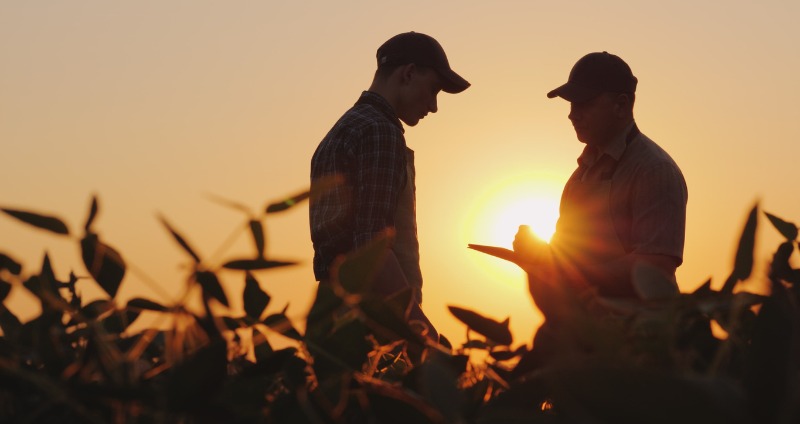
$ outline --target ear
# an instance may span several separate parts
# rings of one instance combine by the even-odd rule
[[[614,111],[617,116],[621,117],[626,117],[631,109],[631,100],[630,95],[623,93],[617,95],[614,101]]]
[[[410,64],[402,65],[398,70],[400,73],[401,81],[404,85],[410,82],[415,73],[417,73],[417,66],[413,63],[408,63]]]

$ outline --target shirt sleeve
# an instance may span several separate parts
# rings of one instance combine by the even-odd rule
[[[631,211],[632,215],[631,230],[631,244],[633,248],[633,253],[665,255],[675,257],[678,266],[682,263],[685,237],[686,215],[686,207],[688,196],[687,186],[680,171],[674,164],[665,162],[648,169],[637,181],[632,194]]]
[[[354,212],[355,226],[353,246],[358,248],[372,240],[377,234],[394,225],[394,217],[399,195],[405,181],[405,152],[406,146],[402,134],[396,126],[387,123],[372,125],[365,128],[354,152],[356,169],[354,185]]]

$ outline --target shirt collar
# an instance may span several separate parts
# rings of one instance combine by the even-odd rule
[[[602,153],[611,156],[614,160],[618,161],[621,157],[625,150],[627,146],[627,141],[628,135],[632,129],[634,125],[634,121],[631,121],[622,132],[615,137],[603,150]]]
[[[616,161],[619,161],[623,154],[627,146],[627,137],[634,126],[636,122],[632,121],[625,129],[616,136],[602,149],[587,145],[579,157],[578,160],[579,165],[586,166],[590,166],[596,162],[601,156],[606,155]]]
[[[363,91],[360,97],[356,103],[356,105],[362,104],[366,104],[374,107],[401,130],[404,134],[404,128],[395,111],[386,99],[377,93],[369,91]]]

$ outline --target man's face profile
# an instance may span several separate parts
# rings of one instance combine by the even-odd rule
[[[574,127],[578,140],[588,145],[596,146],[601,145],[607,142],[616,135],[616,122],[618,118],[618,105],[616,101],[617,95],[610,93],[604,93],[585,101],[570,103],[570,112],[568,116]]]
[[[399,119],[409,126],[414,126],[429,113],[434,113],[438,111],[437,96],[441,89],[441,78],[437,72],[431,69],[416,66],[413,65],[404,70],[403,80],[396,112]]]

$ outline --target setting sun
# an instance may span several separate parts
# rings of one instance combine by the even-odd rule
[[[518,199],[514,199],[500,210],[496,212],[493,222],[492,234],[496,234],[500,237],[505,237],[509,234],[515,234],[519,225],[528,225],[537,236],[545,241],[549,241],[555,231],[555,225],[558,218],[558,200],[548,197],[523,197]]]
[[[478,199],[480,205],[476,205],[469,224],[471,228],[468,232],[473,238],[472,242],[510,247],[519,226],[528,225],[536,235],[548,242],[555,231],[561,189],[560,184],[548,176],[528,174],[509,178],[499,182]]]
[[[466,243],[485,244],[511,248],[516,233],[520,225],[528,225],[534,234],[544,240],[549,241],[555,231],[562,183],[551,175],[526,173],[515,175],[498,181],[476,197],[467,222],[467,228],[464,232],[467,238]],[[493,277],[502,280],[518,281],[521,272],[515,264],[475,252],[476,260],[483,264],[482,268]]]

